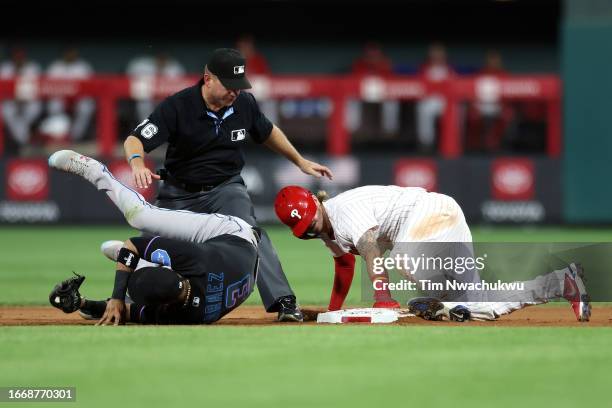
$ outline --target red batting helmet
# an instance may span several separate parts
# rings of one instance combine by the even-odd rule
[[[274,206],[276,214],[281,221],[292,229],[294,235],[299,238],[306,232],[317,212],[317,206],[314,195],[307,189],[297,186],[287,186],[280,190],[276,197]]]

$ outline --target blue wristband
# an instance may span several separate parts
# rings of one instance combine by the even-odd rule
[[[132,163],[130,162],[135,158],[142,158],[142,155],[141,155],[137,153],[133,154],[129,157],[128,162],[128,163]]]

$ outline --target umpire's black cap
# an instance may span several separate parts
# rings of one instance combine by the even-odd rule
[[[218,77],[225,88],[232,90],[249,89],[252,87],[246,76],[246,60],[240,52],[234,49],[226,48],[221,48],[215,50],[208,62],[207,67],[210,72]]]

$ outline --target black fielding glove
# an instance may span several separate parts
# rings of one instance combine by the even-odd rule
[[[50,304],[66,313],[72,313],[78,310],[81,302],[81,297],[78,289],[79,289],[86,277],[77,274],[73,272],[76,276],[63,281],[55,286],[49,296]]]

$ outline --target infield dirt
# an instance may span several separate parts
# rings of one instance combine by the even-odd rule
[[[420,318],[414,317],[401,318],[398,322],[391,324],[405,326],[418,325],[441,326],[449,325],[466,326],[486,326],[531,327],[535,326],[560,327],[612,327],[612,306],[598,306],[593,309],[593,314],[590,322],[582,323],[577,321],[568,304],[558,306],[534,307],[524,309],[502,317],[496,321],[490,322],[474,322],[456,323],[447,321],[437,322],[426,321]],[[96,322],[82,319],[77,313],[65,314],[49,306],[5,306],[0,308],[0,326],[75,325],[92,325]],[[275,319],[276,313],[266,313],[261,306],[244,306],[234,311],[212,326],[233,325],[237,326],[262,325],[280,325]],[[310,325],[316,324],[316,315],[324,309],[310,306],[302,308],[305,315],[305,324]],[[363,325],[365,323],[351,323]],[[285,324],[296,324],[294,323],[281,323]]]

